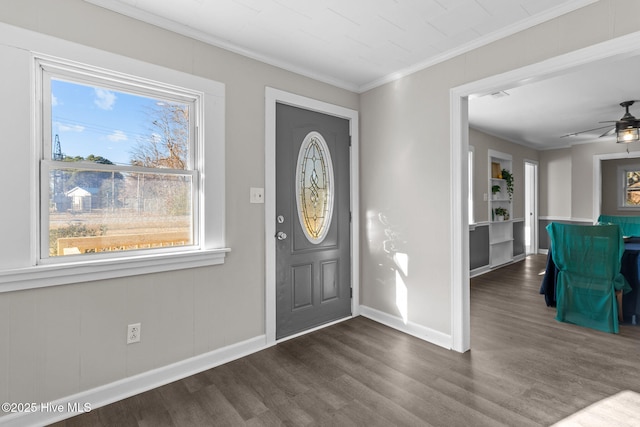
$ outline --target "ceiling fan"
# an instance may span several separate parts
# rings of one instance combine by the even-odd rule
[[[629,111],[629,107],[633,105],[636,101],[634,100],[620,102],[621,107],[625,108],[625,113],[618,121],[605,121],[599,123],[615,123],[614,127],[609,129],[598,137],[600,138],[617,134],[617,143],[628,143],[640,140],[640,120],[636,119]],[[573,133],[562,136],[563,138],[603,129],[611,127],[608,125]]]

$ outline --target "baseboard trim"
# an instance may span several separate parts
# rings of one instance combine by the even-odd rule
[[[491,267],[488,265],[484,266],[482,266],[477,268],[470,271],[470,278],[476,277],[491,271]]]
[[[364,305],[360,305],[360,315],[400,331],[447,349],[452,349],[452,336],[409,321],[406,324],[403,319],[399,317],[380,311]]]
[[[266,336],[262,335],[251,339],[155,369],[88,390],[48,403],[42,409],[39,402],[36,412],[22,412],[0,417],[0,426],[37,426],[46,425],[78,415],[82,412],[67,410],[71,408],[85,408],[85,404],[89,405],[91,410],[95,409],[186,377],[240,358],[256,352],[266,348]],[[54,412],[53,408],[61,409]]]

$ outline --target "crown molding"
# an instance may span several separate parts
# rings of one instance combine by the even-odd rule
[[[319,73],[313,70],[298,66],[289,62],[280,60],[243,47],[180,23],[151,13],[117,0],[84,0],[84,1],[129,17],[209,44],[276,67],[343,89],[358,93],[362,93],[404,77],[501,39],[594,3],[599,0],[573,0],[549,9],[484,36],[458,47],[445,52],[362,85],[344,80],[337,77]]]

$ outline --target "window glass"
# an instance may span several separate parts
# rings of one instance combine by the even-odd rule
[[[198,243],[195,238],[198,174],[194,167],[193,123],[190,118],[196,103],[186,95],[165,96],[161,91],[121,82],[111,85],[95,76],[88,80],[67,71],[60,76],[55,73],[44,73],[44,99],[51,99],[45,107],[43,117],[51,132],[44,135],[41,174],[42,233],[40,254],[42,259],[113,252],[194,246]]]
[[[625,206],[636,207],[640,206],[640,171],[633,170],[631,171],[627,170],[625,174]]]
[[[193,185],[191,175],[122,172],[60,167],[54,167],[49,172],[49,182],[62,191],[51,191],[49,202],[49,257],[59,256],[188,245],[192,245],[192,212],[191,197]]]
[[[117,90],[51,78],[51,99],[52,159],[71,162],[76,161],[90,161],[98,163],[179,169],[189,168],[190,129],[189,124],[189,105],[182,103],[122,92]]]

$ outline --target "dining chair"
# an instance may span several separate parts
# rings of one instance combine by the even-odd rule
[[[556,286],[556,301],[557,307],[556,320],[612,333],[619,333],[619,301],[616,297],[616,292],[628,292],[631,288],[620,272],[622,256],[624,252],[624,243],[619,225],[581,225],[563,224],[553,222],[546,227],[551,240],[552,257],[558,271]]]
[[[640,236],[640,216],[632,215],[600,215],[598,218],[598,224],[616,224],[620,226],[623,236]]]

